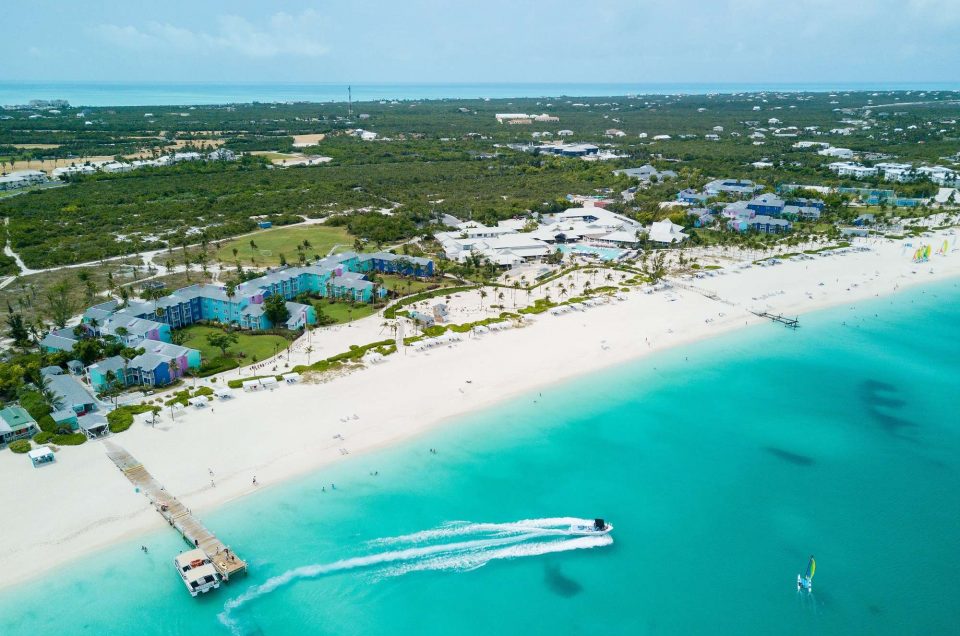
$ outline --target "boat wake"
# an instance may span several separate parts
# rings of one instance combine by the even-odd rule
[[[610,545],[614,542],[610,535],[578,536],[570,526],[590,524],[592,520],[573,518],[545,518],[498,524],[490,523],[450,522],[437,528],[402,536],[377,539],[365,544],[369,548],[381,551],[322,564],[306,565],[289,570],[247,590],[242,594],[228,601],[218,616],[220,622],[238,636],[244,633],[235,612],[250,603],[295,582],[358,569],[373,570],[379,579],[421,571],[467,571],[476,569],[496,560],[520,558]]]

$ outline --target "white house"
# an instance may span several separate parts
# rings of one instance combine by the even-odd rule
[[[682,226],[676,224],[667,219],[653,222],[648,229],[649,240],[657,243],[668,244],[678,243],[689,237],[682,230]]]
[[[834,147],[827,147],[818,151],[818,155],[832,157],[842,159],[852,159],[855,153],[851,149]]]
[[[828,165],[828,167],[831,171],[835,172],[840,176],[849,176],[855,178],[865,178],[875,176],[878,172],[876,168],[864,166],[858,163],[852,162],[835,162]]]

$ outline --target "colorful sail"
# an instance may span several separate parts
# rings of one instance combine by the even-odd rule
[[[812,582],[813,577],[815,573],[816,565],[815,559],[811,554],[804,577],[808,583]]]

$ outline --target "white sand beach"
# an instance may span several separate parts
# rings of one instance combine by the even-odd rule
[[[320,383],[303,383],[255,393],[234,392],[235,398],[201,409],[188,408],[172,422],[166,409],[155,427],[137,421],[130,430],[109,439],[132,453],[165,487],[199,515],[223,503],[339,461],[348,461],[366,451],[412,438],[446,421],[545,385],[645,356],[653,352],[759,322],[752,310],[799,316],[823,307],[856,303],[904,288],[960,275],[960,255],[950,234],[952,253],[932,256],[928,263],[914,264],[905,242],[884,240],[859,243],[870,250],[786,261],[773,267],[727,267],[724,275],[673,281],[673,288],[649,294],[631,290],[624,300],[559,316],[539,314],[529,326],[465,339],[461,343],[420,353],[408,348],[375,365]],[[35,470],[25,456],[0,452],[0,509],[4,510],[4,550],[0,552],[0,586],[15,584],[91,551],[142,532],[165,528],[165,522],[108,459],[100,442],[61,449],[55,463]],[[319,331],[312,336],[313,360],[345,350],[349,344],[362,344],[385,338],[381,316],[372,316],[347,327]],[[940,246],[945,234],[914,241]],[[297,361],[307,355],[303,341],[296,346]],[[510,310],[510,291],[502,302]],[[416,387],[403,380],[416,377]],[[456,323],[470,316],[454,315]]]

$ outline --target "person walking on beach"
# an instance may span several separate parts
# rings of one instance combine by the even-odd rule
[[[252,485],[254,486],[258,486],[256,476],[254,476],[252,480]]]

